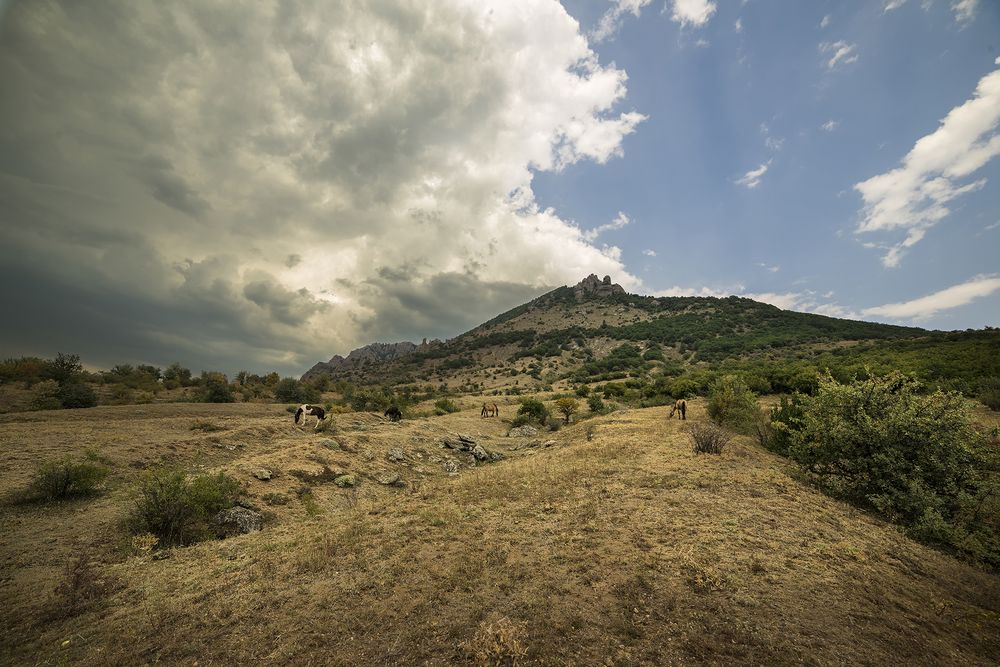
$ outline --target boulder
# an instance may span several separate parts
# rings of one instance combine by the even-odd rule
[[[490,454],[482,445],[476,444],[471,450],[473,457],[478,461],[486,461],[490,460]]]
[[[469,451],[477,444],[468,436],[463,436],[461,435],[456,438],[454,437],[445,437],[442,442],[442,448],[447,448],[459,451]]]
[[[451,460],[446,460],[443,464],[443,468],[447,473],[452,474],[457,474],[459,470],[459,466],[455,461]]]
[[[257,479],[263,481],[267,481],[272,479],[273,474],[271,470],[264,468],[256,468],[251,471],[251,474]]]
[[[398,473],[383,473],[376,476],[376,479],[380,484],[390,486],[401,486],[402,484],[400,476]]]
[[[397,448],[393,448],[388,451],[387,455],[387,459],[392,462],[400,462],[405,461],[405,455],[402,450]]]
[[[214,523],[218,526],[221,536],[228,536],[258,532],[263,528],[263,515],[259,512],[252,509],[240,506],[236,506],[220,511],[214,518]]]
[[[511,429],[508,433],[508,437],[531,437],[537,435],[538,431],[537,429],[529,425],[524,425]]]

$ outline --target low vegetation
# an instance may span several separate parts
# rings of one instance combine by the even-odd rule
[[[190,477],[182,470],[174,468],[154,470],[144,475],[139,485],[133,509],[127,521],[128,529],[135,534],[153,534],[158,540],[159,546],[164,547],[187,545],[214,536],[211,520],[220,512],[233,506],[240,492],[240,485],[236,480],[222,473],[214,475],[203,474]]]
[[[56,501],[92,495],[98,491],[111,470],[94,454],[89,452],[84,459],[74,459],[69,457],[44,463],[36,470],[25,496],[26,500],[47,501]]]

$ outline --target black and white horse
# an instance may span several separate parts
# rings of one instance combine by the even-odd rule
[[[325,417],[325,410],[319,406],[304,404],[299,406],[295,413],[295,424],[298,425],[301,419],[303,425],[305,425],[305,418],[308,416],[315,416],[317,420],[314,428],[318,429],[319,424]]]
[[[392,404],[384,413],[384,417],[388,418],[391,421],[396,422],[400,421],[402,417],[402,413],[398,406]]]

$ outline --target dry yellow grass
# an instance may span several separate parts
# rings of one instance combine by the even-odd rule
[[[47,506],[3,506],[0,521],[1,656],[4,664],[303,664],[450,664],[643,665],[696,664],[994,664],[1000,652],[1000,579],[905,538],[898,530],[798,483],[786,462],[739,438],[720,456],[694,455],[681,421],[667,422],[663,408],[617,412],[535,437],[550,446],[514,447],[531,440],[504,438],[505,423],[479,419],[479,402],[469,401],[459,414],[390,424],[373,415],[337,414],[333,434],[296,430],[280,405],[153,405],[0,416],[4,476],[0,494],[24,486],[36,461],[92,446],[116,464],[109,491],[94,500]],[[163,561],[139,549],[124,549],[119,523],[137,467],[164,462],[229,472],[245,483],[247,495],[274,515],[264,532],[175,550]],[[82,553],[102,580],[90,602],[71,615],[53,613],[67,568]],[[323,465],[348,470],[362,479],[356,490],[323,483],[314,487],[314,514],[290,491],[301,484],[291,470],[320,471]],[[439,449],[441,436],[467,432],[510,458],[474,468],[466,456]],[[382,472],[397,472],[405,485],[391,488],[374,481]],[[262,483],[249,473],[258,466],[279,472],[275,479]],[[260,500],[269,492],[289,497],[288,504],[269,507]],[[190,430],[203,419],[223,427],[218,431]],[[463,466],[456,476],[444,472],[446,456]],[[688,417],[704,419],[701,403],[692,400]],[[401,463],[385,458],[392,446],[407,455]],[[335,450],[319,443],[329,437],[341,443]]]

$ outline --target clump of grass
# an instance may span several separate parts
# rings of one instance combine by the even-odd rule
[[[151,533],[157,537],[159,546],[182,546],[212,537],[211,520],[217,513],[234,505],[240,490],[239,482],[221,472],[216,475],[200,475],[189,478],[182,470],[170,468],[153,471],[144,476],[140,484],[134,508],[127,522],[130,529],[134,534]]]
[[[331,418],[327,417],[322,421],[318,424],[314,430],[317,432],[334,434],[337,432],[337,428]]]
[[[483,667],[516,667],[528,654],[523,638],[526,631],[525,623],[515,623],[505,616],[501,616],[491,619],[485,620],[480,623],[474,636],[463,644],[476,665]]]
[[[211,432],[215,432],[225,430],[225,427],[216,424],[207,420],[198,420],[191,425],[190,430],[194,431]]]
[[[698,422],[690,425],[688,429],[693,441],[693,451],[698,454],[703,453],[720,454],[731,439],[731,434],[715,424]]]
[[[99,572],[88,554],[80,554],[77,558],[67,563],[62,580],[55,588],[54,595],[50,602],[51,614],[52,618],[65,618],[77,615],[120,588],[121,584],[115,579]]]
[[[460,409],[456,402],[447,398],[441,398],[435,402],[435,414],[439,416],[445,414],[457,412]]]
[[[25,499],[43,501],[62,500],[91,495],[97,492],[110,471],[93,452],[89,452],[84,460],[75,460],[68,458],[43,463],[36,472],[29,486]]]

